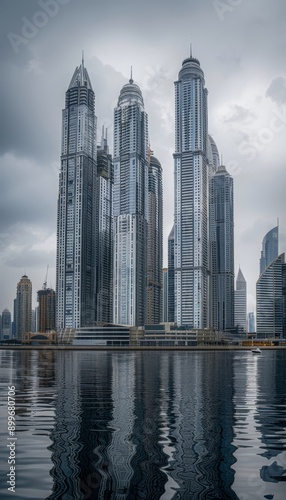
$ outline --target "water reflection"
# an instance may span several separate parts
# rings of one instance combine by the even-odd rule
[[[234,381],[235,387],[234,406],[235,410],[234,443],[236,450],[234,454],[236,461],[234,466],[235,476],[234,489],[239,492],[239,499],[248,500],[260,498],[269,498],[280,499],[285,498],[286,462],[286,411],[285,370],[285,352],[264,351],[263,356],[255,357],[250,353],[236,356],[234,366]]]
[[[7,385],[14,384],[17,389],[17,478],[16,499],[101,499],[122,500],[237,499],[244,500],[262,498],[284,499],[286,471],[285,435],[286,413],[285,382],[286,352],[264,351],[262,356],[255,357],[248,352],[138,352],[0,351],[1,385],[0,424],[5,433],[7,418],[5,403]],[[5,485],[7,470],[1,472],[0,498],[10,498]],[[1,447],[0,456],[2,463],[7,464],[7,450]]]

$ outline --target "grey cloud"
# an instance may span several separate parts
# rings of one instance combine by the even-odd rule
[[[269,87],[266,92],[266,96],[269,97],[274,102],[279,105],[286,103],[286,78],[280,76],[273,79]]]
[[[228,114],[224,117],[223,121],[226,123],[239,122],[243,122],[247,121],[252,120],[255,118],[255,114],[248,109],[236,104],[237,105],[233,105],[229,106]]]

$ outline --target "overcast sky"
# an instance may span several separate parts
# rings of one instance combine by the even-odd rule
[[[85,61],[96,96],[96,110],[99,131],[102,125],[107,126],[111,151],[113,144],[113,111],[121,88],[129,78],[132,64],[134,81],[141,87],[149,120],[150,144],[163,167],[164,191],[164,265],[167,266],[167,239],[173,220],[174,84],[184,58],[189,55],[189,45],[192,40],[193,55],[200,60],[209,94],[209,128],[227,168],[234,178],[235,196],[235,273],[240,265],[248,286],[248,311],[255,310],[255,285],[258,275],[262,239],[266,232],[280,222],[280,254],[286,250],[285,193],[286,185],[286,69],[285,0],[144,0],[1,0],[1,77],[0,82],[1,110],[0,159],[0,313],[6,306],[12,311],[17,283],[25,271],[33,283],[33,304],[36,305],[36,291],[41,288],[49,264],[48,286],[55,288],[56,230],[56,216],[61,133],[61,111],[64,106],[65,93],[75,68],[81,61],[81,50],[85,51]]]

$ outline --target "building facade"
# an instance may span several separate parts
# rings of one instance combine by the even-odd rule
[[[112,323],[113,319],[113,196],[114,174],[112,158],[109,152],[107,141],[107,136],[104,137],[104,130],[102,130],[101,144],[97,148],[97,194],[96,198],[97,202],[96,215],[97,234],[96,281],[96,322]]]
[[[166,320],[172,324],[175,320],[175,289],[174,266],[174,225],[170,232],[168,239],[168,320]]]
[[[66,93],[65,108],[62,115],[62,141],[61,164],[59,179],[58,213],[57,220],[57,261],[56,268],[57,276],[56,280],[57,284],[56,294],[57,298],[57,328],[76,328],[93,324],[96,317],[95,272],[96,228],[95,220],[96,200],[96,134],[95,97],[87,71],[82,60],[82,64],[76,68]]]
[[[267,266],[273,262],[278,256],[278,225],[269,231],[264,237],[262,243],[262,248],[260,262],[260,275],[263,273]]]
[[[45,333],[56,329],[56,295],[54,290],[49,288],[45,288],[37,292],[38,300],[38,317],[37,332]]]
[[[255,333],[256,329],[255,328],[255,317],[254,312],[249,312],[248,315],[248,333]]]
[[[163,250],[163,198],[162,175],[162,168],[160,162],[151,154],[149,158],[148,191],[148,229],[147,252],[147,305],[146,324],[159,324],[162,320],[162,314],[163,302],[162,289],[163,285],[162,280]]]
[[[11,312],[7,309],[9,308],[5,308],[2,313],[0,317],[0,339],[2,340],[6,340],[10,338],[11,338],[12,334],[11,321]]]
[[[234,320],[236,329],[238,333],[245,333],[247,329],[246,327],[247,317],[247,284],[242,272],[239,267],[238,275],[236,281],[236,289],[234,295],[234,304],[235,308],[234,313]]]
[[[167,268],[163,268],[162,271],[163,291],[163,304],[162,317],[161,321],[165,323],[168,322],[168,270]]]
[[[233,178],[229,175],[224,166],[220,166],[210,179],[210,236],[211,266],[212,274],[211,278],[212,288],[212,317],[211,321],[214,328],[221,331],[230,330],[234,328],[234,231],[233,190]]]
[[[21,341],[24,334],[31,332],[32,310],[32,284],[30,280],[27,275],[23,275],[17,285],[16,304],[16,339]]]
[[[208,135],[207,90],[205,86],[204,75],[198,60],[191,56],[184,60],[175,85],[175,151],[174,155],[175,187],[174,249],[175,303],[175,320],[178,325],[188,325],[193,328],[204,328],[208,326],[209,318],[209,289],[210,283],[208,237],[208,186],[209,178],[207,153],[208,155]]]
[[[258,338],[286,338],[286,273],[285,254],[283,253],[271,262],[261,274],[256,284],[256,330]]]
[[[114,323],[128,325],[144,325],[146,317],[147,259],[148,198],[148,118],[144,108],[144,103],[141,91],[131,78],[127,84],[123,86],[119,95],[118,104],[114,112],[114,250],[114,262],[113,287],[114,291],[113,310]]]

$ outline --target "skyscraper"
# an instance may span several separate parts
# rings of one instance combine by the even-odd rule
[[[248,315],[248,332],[250,333],[254,333],[256,331],[255,328],[255,317],[254,312],[249,312]]]
[[[162,289],[163,241],[163,199],[162,176],[162,168],[160,162],[150,153],[149,160],[148,191],[148,197],[149,201],[148,208],[148,229],[147,252],[147,307],[146,324],[159,324],[162,320],[162,308],[163,304]]]
[[[234,326],[234,226],[233,203],[233,178],[229,175],[224,166],[220,166],[216,172],[210,179],[210,234],[211,256],[212,282],[212,326],[216,329],[223,331],[232,329]]]
[[[162,270],[163,282],[163,304],[162,317],[161,321],[165,323],[168,322],[168,270],[167,268],[163,268]]]
[[[38,332],[46,333],[47,332],[55,329],[56,325],[55,318],[55,303],[56,299],[55,290],[48,288],[44,288],[37,292],[38,298]]]
[[[191,56],[184,60],[175,85],[175,148],[174,159],[175,181],[174,257],[175,281],[175,320],[178,325],[189,325],[195,328],[203,328],[208,326],[209,318],[209,282],[210,278],[209,267],[208,234],[208,183],[209,179],[207,154],[208,148],[207,90],[205,86],[204,75],[198,60]]]
[[[168,239],[168,322],[175,322],[175,291],[174,286],[175,282],[174,275],[174,225],[170,232]]]
[[[128,83],[123,86],[120,93],[117,106],[114,112],[114,274],[113,278],[114,286],[114,322],[119,324],[134,325],[143,325],[146,317],[147,256],[148,195],[148,118],[144,108],[144,102],[140,88],[136,85],[131,77]]]
[[[262,248],[260,262],[260,276],[268,265],[274,260],[278,257],[278,225],[269,231],[264,237],[262,243]]]
[[[57,230],[57,324],[57,328],[73,328],[92,325],[95,319],[95,266],[96,232],[95,216],[96,204],[96,136],[95,97],[83,59],[81,65],[76,68],[66,93],[65,108],[62,115],[62,141],[61,168],[59,178],[59,188]]]
[[[27,275],[23,275],[17,285],[16,306],[16,339],[21,340],[24,333],[30,333],[31,329],[32,311],[32,284],[30,280]]]
[[[11,336],[11,314],[7,307],[3,311],[1,316],[0,317],[0,324],[1,322],[0,329],[0,339],[3,340],[9,339]]]
[[[113,224],[113,191],[114,175],[112,158],[109,152],[107,141],[107,136],[104,138],[104,130],[102,130],[101,144],[97,148],[97,206],[96,211],[97,239],[96,278],[96,318],[97,322],[101,322],[112,323],[113,319]]]
[[[235,325],[238,329],[238,333],[246,333],[247,309],[247,284],[242,272],[239,267],[238,275],[236,281],[236,289],[234,295],[234,303],[235,307],[234,318]]]
[[[280,338],[286,338],[286,273],[285,254],[283,253],[271,262],[261,274],[256,284],[256,320],[257,326],[256,331],[259,338],[275,337]]]

